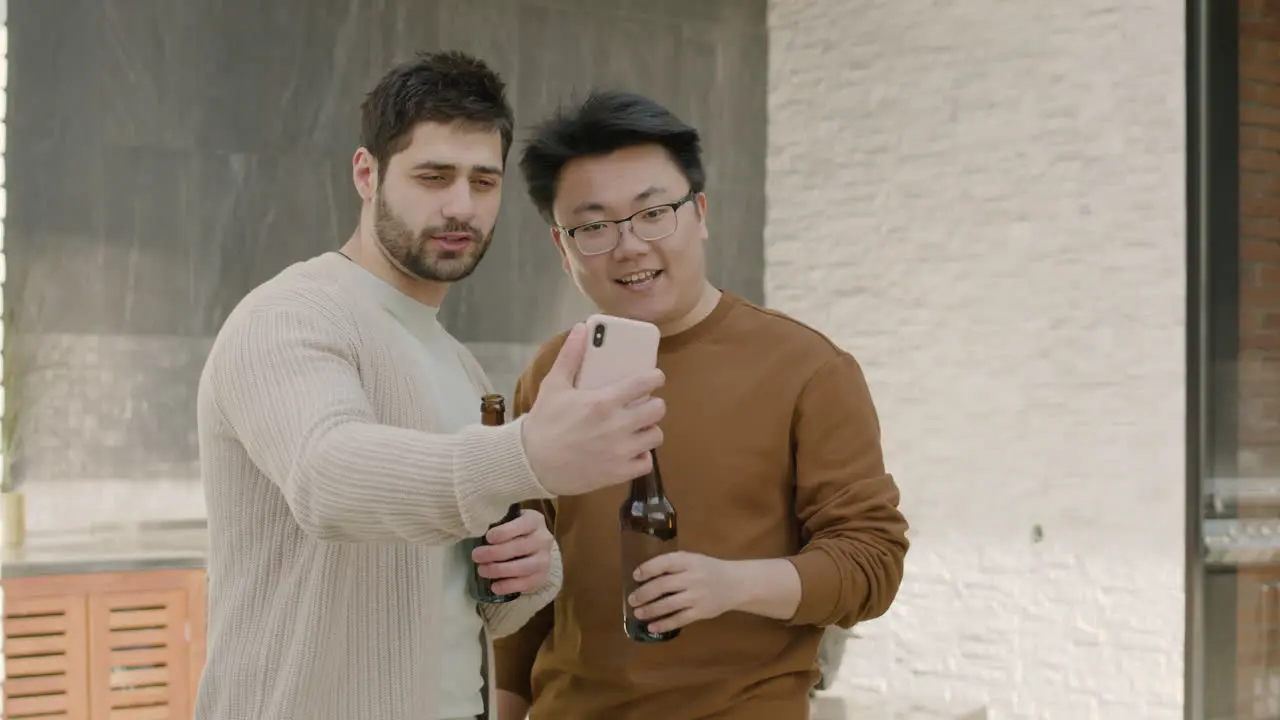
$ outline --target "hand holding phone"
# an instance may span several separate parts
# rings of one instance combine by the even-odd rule
[[[659,331],[650,323],[594,314],[586,323],[574,326],[549,373],[543,380],[533,407],[522,420],[525,451],[534,473],[548,491],[556,495],[576,495],[625,482],[649,472],[652,462],[650,451],[661,445],[662,433],[657,424],[665,414],[665,403],[651,395],[663,385],[663,375],[656,367]]]

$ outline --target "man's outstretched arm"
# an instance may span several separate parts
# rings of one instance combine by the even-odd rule
[[[307,533],[328,541],[361,542],[403,541],[443,544],[482,534],[513,502],[550,495],[535,477],[523,450],[520,421],[494,428],[477,425],[456,434],[434,434],[379,424],[359,379],[353,321],[349,331],[331,310],[294,298],[281,298],[233,317],[214,345],[201,385],[201,405],[217,414],[248,453],[254,464],[279,487],[300,527]]]

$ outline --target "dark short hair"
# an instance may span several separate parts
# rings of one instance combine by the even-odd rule
[[[379,178],[383,178],[390,158],[407,147],[416,126],[424,122],[451,124],[455,123],[500,132],[502,140],[502,156],[504,164],[512,142],[514,115],[505,93],[505,85],[501,78],[480,59],[458,51],[417,53],[415,59],[400,64],[383,76],[361,103],[361,145],[371,153],[379,165]]]
[[[640,94],[621,91],[595,91],[578,105],[563,107],[535,129],[523,152],[520,165],[532,201],[544,218],[554,224],[552,208],[556,194],[560,172],[569,161],[583,157],[606,155],[621,149],[655,143],[665,148],[688,181],[692,192],[703,192],[705,185],[705,173],[701,156],[701,143],[699,133],[657,102]]]

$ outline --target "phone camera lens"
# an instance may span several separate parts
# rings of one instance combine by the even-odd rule
[[[595,326],[593,337],[593,345],[598,348],[602,346],[604,342],[605,332],[605,328],[603,324],[599,324]]]

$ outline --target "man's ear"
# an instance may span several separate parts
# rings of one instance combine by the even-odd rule
[[[694,200],[697,211],[699,224],[699,236],[701,240],[707,240],[709,236],[706,211],[707,207],[706,192],[699,192]]]
[[[360,147],[355,153],[352,160],[353,172],[353,183],[363,201],[372,201],[376,194],[378,170],[377,161],[367,149]]]
[[[564,241],[567,237],[563,230],[555,225],[550,228],[553,241],[561,255],[562,259],[562,269],[569,275],[570,269],[568,254]]]

